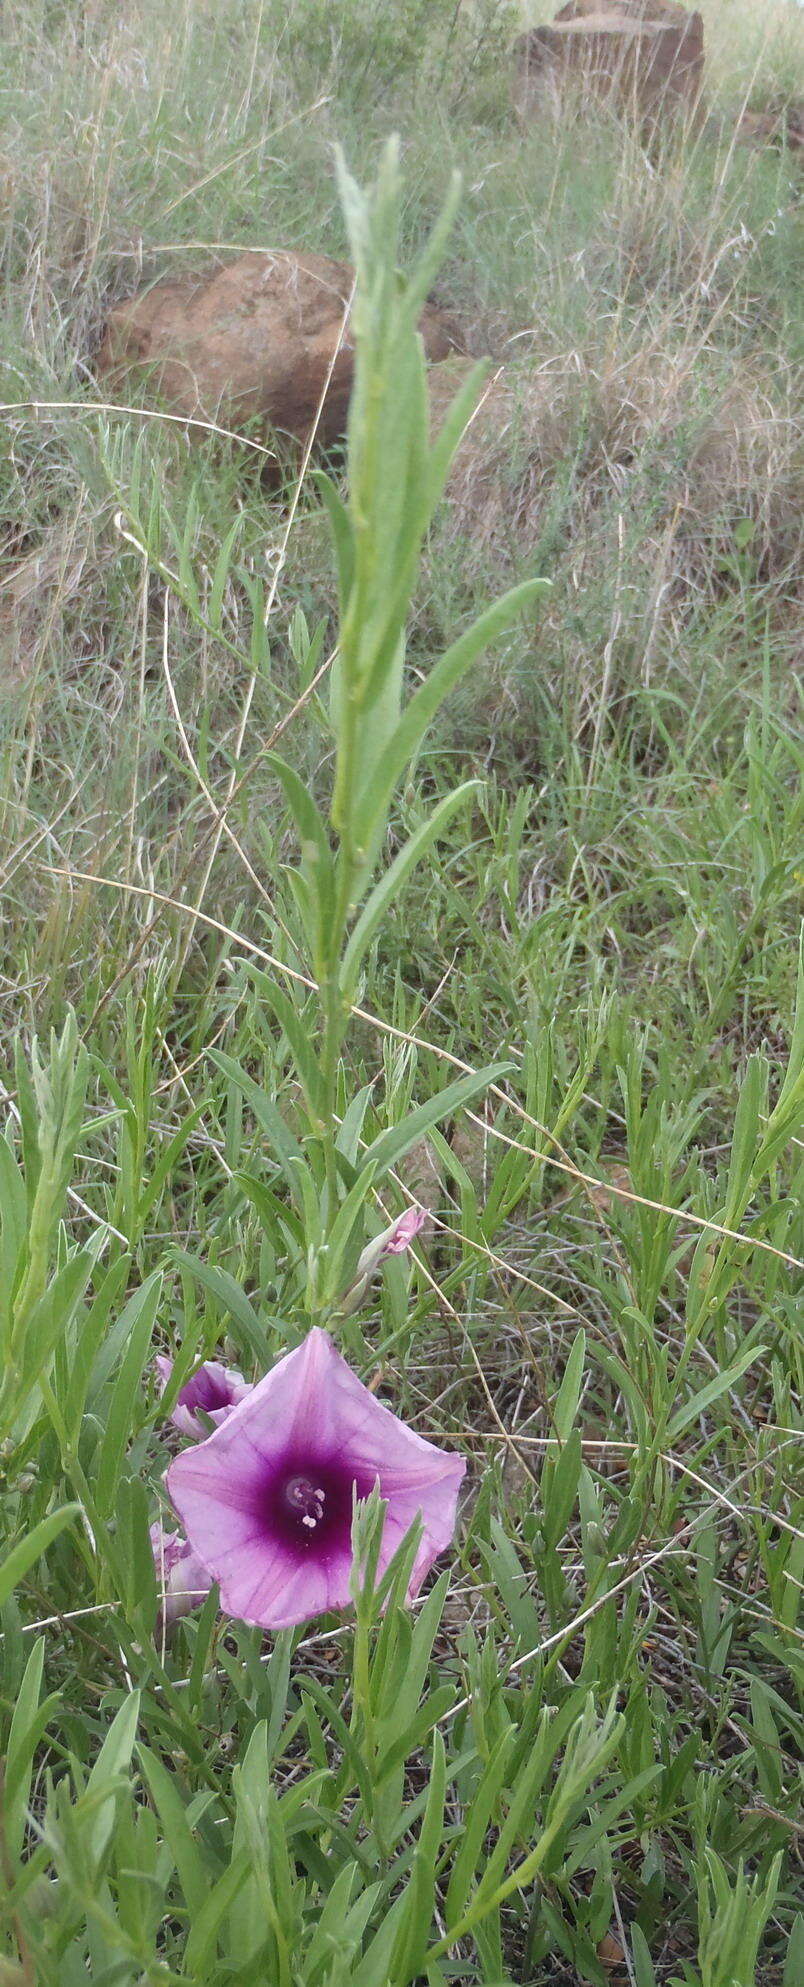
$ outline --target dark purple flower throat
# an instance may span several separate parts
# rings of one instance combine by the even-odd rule
[[[224,1368],[209,1363],[201,1368],[180,1392],[179,1400],[192,1410],[200,1409],[208,1414],[225,1407],[231,1407],[233,1403],[233,1391]]]
[[[350,1546],[354,1494],[363,1499],[370,1495],[374,1482],[365,1471],[359,1473],[336,1457],[327,1460],[307,1455],[287,1454],[266,1469],[260,1515],[267,1536],[279,1540],[292,1553],[327,1558],[332,1551],[348,1551]]]

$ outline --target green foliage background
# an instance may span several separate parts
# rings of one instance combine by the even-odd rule
[[[726,2],[708,7],[712,118],[655,158],[607,119],[518,130],[509,110],[511,16],[500,7],[317,5],[60,6],[29,1],[4,9],[0,522],[0,1300],[2,1387],[0,1982],[261,1982],[311,1987],[417,1982],[796,1987],[804,1972],[801,1915],[801,999],[795,1019],[801,889],[800,606],[800,206],[793,159],[731,144],[738,110],[802,85],[793,10],[770,10],[763,38]],[[124,418],[101,404],[90,366],[106,308],[142,280],[231,245],[347,250],[332,144],[367,185],[391,128],[402,137],[401,268],[412,271],[459,167],[465,187],[434,285],[478,355],[519,370],[515,415],[436,509],[413,590],[400,695],[407,701],[503,591],[545,573],[552,589],[513,617],[440,708],[389,804],[379,875],[413,843],[426,857],[383,902],[330,1043],[322,1137],[315,1127],[321,1015],[289,801],[294,775],[325,821],[334,777],[324,665],[338,629],[338,594],[319,485],[306,478],[294,510],[259,480],[259,450],[185,441],[148,402]],[[339,1331],[354,1366],[427,1436],[465,1446],[472,1477],[455,1559],[413,1615],[366,1592],[356,1620],[266,1639],[206,1607],[164,1637],[147,1533],[169,1448],[151,1376],[153,1349],[226,1356],[255,1375],[336,1305],[360,1244],[414,1195],[435,1217],[411,1270],[394,1260]]]

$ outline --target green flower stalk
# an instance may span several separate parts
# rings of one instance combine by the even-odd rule
[[[367,947],[407,878],[475,788],[471,780],[443,798],[372,887],[394,796],[441,704],[490,640],[510,625],[547,584],[539,578],[516,587],[485,613],[443,654],[407,703],[403,701],[406,624],[423,545],[456,448],[476,403],[485,368],[476,366],[454,400],[437,439],[430,442],[426,364],[417,322],[441,258],[459,197],[460,183],[454,178],[441,216],[413,271],[404,280],[399,273],[401,193],[397,139],[386,150],[374,193],[363,194],[338,158],[339,183],[357,276],[352,317],[357,353],[348,429],[346,496],[323,472],[318,479],[332,534],[338,575],[339,633],[331,685],[330,715],[335,748],[335,768],[328,824],[294,770],[274,755],[272,763],[294,817],[302,854],[291,883],[323,1010],[322,1047],[316,1055],[302,1035],[292,1004],[280,989],[262,985],[293,1048],[313,1128],[323,1144],[328,1196],[327,1227],[334,1222],[338,1204],[336,1089],[340,1054]]]

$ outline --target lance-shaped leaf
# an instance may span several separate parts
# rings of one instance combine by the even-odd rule
[[[301,875],[305,888],[303,896],[298,898],[309,946],[318,971],[328,955],[328,939],[332,924],[335,883],[333,857],[325,825],[312,796],[297,773],[276,754],[272,752],[265,755],[268,763],[281,785],[298,834],[302,858]]]
[[[464,1107],[493,1083],[512,1073],[515,1066],[507,1062],[493,1064],[458,1079],[408,1115],[404,1120],[378,1136],[367,1149],[363,1158],[363,1165],[373,1165],[375,1183],[410,1150],[412,1146],[443,1118]]]
[[[449,822],[471,793],[478,791],[480,782],[471,779],[443,798],[431,815],[410,837],[373,889],[349,939],[343,959],[343,981],[346,997],[350,998],[366,951],[389,906],[395,901],[406,879],[431,846],[445,830]]]
[[[288,994],[265,975],[262,986],[263,997],[272,1009],[287,1039],[310,1112],[315,1117],[320,1115],[324,1107],[323,1079],[313,1046],[313,1031]]]
[[[52,1541],[80,1511],[78,1503],[71,1503],[50,1514],[12,1548],[0,1564],[0,1608],[4,1605],[9,1596]]]
[[[304,1161],[303,1149],[285,1122],[275,1103],[234,1058],[214,1049],[209,1056],[228,1079],[234,1083],[251,1106],[258,1124],[266,1135],[296,1198],[298,1191],[298,1179],[293,1167],[293,1161]],[[253,978],[262,991],[271,984],[263,974],[254,971]]]
[[[355,816],[355,836],[366,852],[366,868],[371,869],[383,833],[389,805],[395,788],[442,703],[487,645],[511,626],[521,612],[534,602],[551,583],[544,579],[532,579],[513,589],[490,607],[446,651],[405,707],[395,731],[377,760]]]

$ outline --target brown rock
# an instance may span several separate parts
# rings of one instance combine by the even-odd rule
[[[522,120],[527,122],[568,85],[580,86],[584,92],[618,110],[634,114],[640,124],[654,125],[668,113],[691,112],[699,105],[703,81],[704,50],[702,17],[671,0],[569,0],[551,24],[535,28],[516,42],[517,74],[514,91],[515,107]]]
[[[96,371],[117,392],[133,374],[148,373],[163,405],[176,414],[238,429],[253,421],[294,438],[304,438],[313,424],[331,365],[332,369],[317,436],[324,442],[335,440],[344,431],[353,374],[353,348],[347,319],[354,274],[350,266],[324,256],[283,251],[246,253],[210,275],[158,282],[111,311],[96,362]],[[457,347],[456,330],[440,312],[427,305],[420,323],[428,356],[438,360]]]
[[[690,19],[689,9],[679,0],[567,0],[554,17],[556,21],[588,21],[602,16],[625,17],[639,23],[649,22],[655,25],[685,27]]]
[[[739,141],[761,145],[774,145],[785,144],[791,152],[804,152],[804,100],[789,104],[780,110],[760,112],[745,110],[739,122],[737,137]]]

